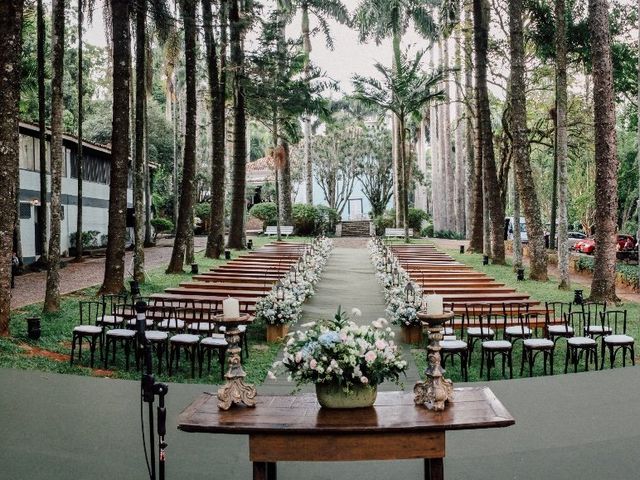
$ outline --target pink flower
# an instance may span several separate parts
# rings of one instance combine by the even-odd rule
[[[312,359],[309,364],[310,368],[314,370],[317,368],[317,361],[314,359]]]
[[[367,377],[363,376],[359,378],[361,379],[360,380],[362,384],[368,384],[369,381]]]
[[[302,356],[301,352],[297,352],[295,355],[295,359],[296,363],[300,363],[302,360]]]
[[[371,351],[370,349],[365,355],[365,360],[370,363],[374,361],[377,357],[377,355],[375,351]]]
[[[375,345],[377,349],[382,351],[383,350],[386,348],[386,343],[384,340],[380,339],[378,339],[377,341],[376,339]]]

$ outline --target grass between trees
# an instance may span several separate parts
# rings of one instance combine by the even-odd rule
[[[482,254],[460,254],[457,250],[440,248],[455,259],[472,267],[477,271],[485,273],[506,286],[528,294],[534,299],[543,303],[553,301],[572,302],[574,297],[573,289],[569,291],[558,290],[558,281],[554,279],[545,282],[529,281],[518,281],[509,259],[506,265],[482,265]],[[615,306],[616,309],[626,309],[628,322],[627,333],[637,340],[640,338],[640,304],[633,302],[624,302]],[[476,343],[469,371],[469,382],[486,381],[486,369],[481,379],[479,374],[480,370],[480,346]],[[554,359],[554,374],[563,374],[567,342],[563,339],[559,339],[556,344]],[[520,378],[520,365],[522,353],[522,344],[519,340],[514,347],[513,354],[514,378]],[[446,366],[447,376],[455,382],[463,381],[460,372],[459,357],[453,366],[449,360]],[[420,372],[424,372],[427,364],[426,353],[425,349],[413,349],[412,352]],[[542,355],[537,358],[533,371],[533,376],[543,376],[543,370]],[[501,372],[501,360],[496,358],[496,364],[492,370],[492,380],[502,379]],[[573,288],[583,289],[585,298],[589,297],[589,288],[574,284]],[[578,365],[578,372],[584,371],[584,357]],[[621,355],[618,353],[616,367],[622,367]],[[525,367],[522,377],[528,377],[528,367],[525,363]],[[573,367],[570,362],[568,372],[573,374]],[[609,368],[608,357],[605,363],[605,369]],[[631,364],[627,359],[627,366]],[[590,365],[590,372],[594,365]],[[525,274],[528,276],[528,267]],[[600,362],[600,349],[598,354]],[[508,379],[508,366],[506,373]]]
[[[12,336],[8,338],[0,338],[0,367],[26,369],[68,374],[96,376],[108,376],[112,378],[138,380],[141,372],[135,370],[135,361],[132,353],[130,369],[125,371],[125,359],[123,349],[119,347],[115,364],[109,361],[109,370],[103,370],[97,355],[95,369],[89,368],[89,360],[88,349],[83,349],[83,359],[81,363],[75,360],[72,367],[69,363],[72,331],[79,321],[79,301],[97,300],[98,286],[93,286],[61,297],[61,311],[56,314],[42,314],[42,302],[23,307],[12,312],[11,330]],[[249,382],[261,384],[275,359],[281,343],[267,344],[264,324],[256,323],[248,327],[249,357],[244,359],[243,364]],[[164,366],[162,375],[158,376],[159,381],[172,382],[218,384],[222,382],[218,362],[213,358],[210,373],[206,374],[206,364],[202,377],[196,376],[193,380],[190,376],[190,362],[186,361],[183,353],[179,370],[169,377]],[[141,287],[141,295],[145,296],[162,291],[166,288],[177,286],[182,282],[191,280],[191,273],[166,275],[164,266],[149,270],[149,278]],[[37,341],[30,340],[27,335],[27,324],[25,320],[30,317],[41,317],[41,338]],[[214,260],[205,258],[202,251],[195,256],[201,272],[223,264],[227,260]],[[274,239],[264,237],[254,237],[254,250]],[[308,238],[292,237],[289,241],[305,242]],[[247,252],[232,251],[232,259]]]

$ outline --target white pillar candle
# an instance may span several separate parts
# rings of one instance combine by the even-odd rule
[[[435,294],[425,295],[425,300],[427,304],[427,315],[443,315],[443,296]]]
[[[239,301],[235,298],[228,297],[230,298],[223,300],[223,318],[237,318],[240,316],[239,309]]]

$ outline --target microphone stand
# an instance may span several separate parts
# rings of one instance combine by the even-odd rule
[[[142,400],[148,404],[149,436],[151,464],[150,475],[150,480],[165,480],[165,450],[168,445],[165,441],[166,429],[166,418],[165,397],[168,391],[168,386],[163,383],[157,383],[152,372],[152,348],[145,335],[147,306],[145,302],[140,301],[135,304],[138,347],[143,358],[144,370],[141,381],[141,392]],[[156,427],[158,436],[158,477],[156,473],[154,414],[153,405],[156,394],[159,398],[157,412],[157,423]]]

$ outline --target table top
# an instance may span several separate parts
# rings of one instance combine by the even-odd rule
[[[321,408],[313,393],[293,396],[258,396],[256,408],[237,406],[225,411],[218,409],[216,394],[203,393],[179,415],[178,429],[189,432],[225,433],[232,434],[297,433],[337,434],[436,431],[506,427],[514,424],[515,420],[488,387],[455,388],[455,399],[443,412],[434,412],[414,404],[413,393],[401,392],[379,392],[374,407],[346,410],[336,410]]]

